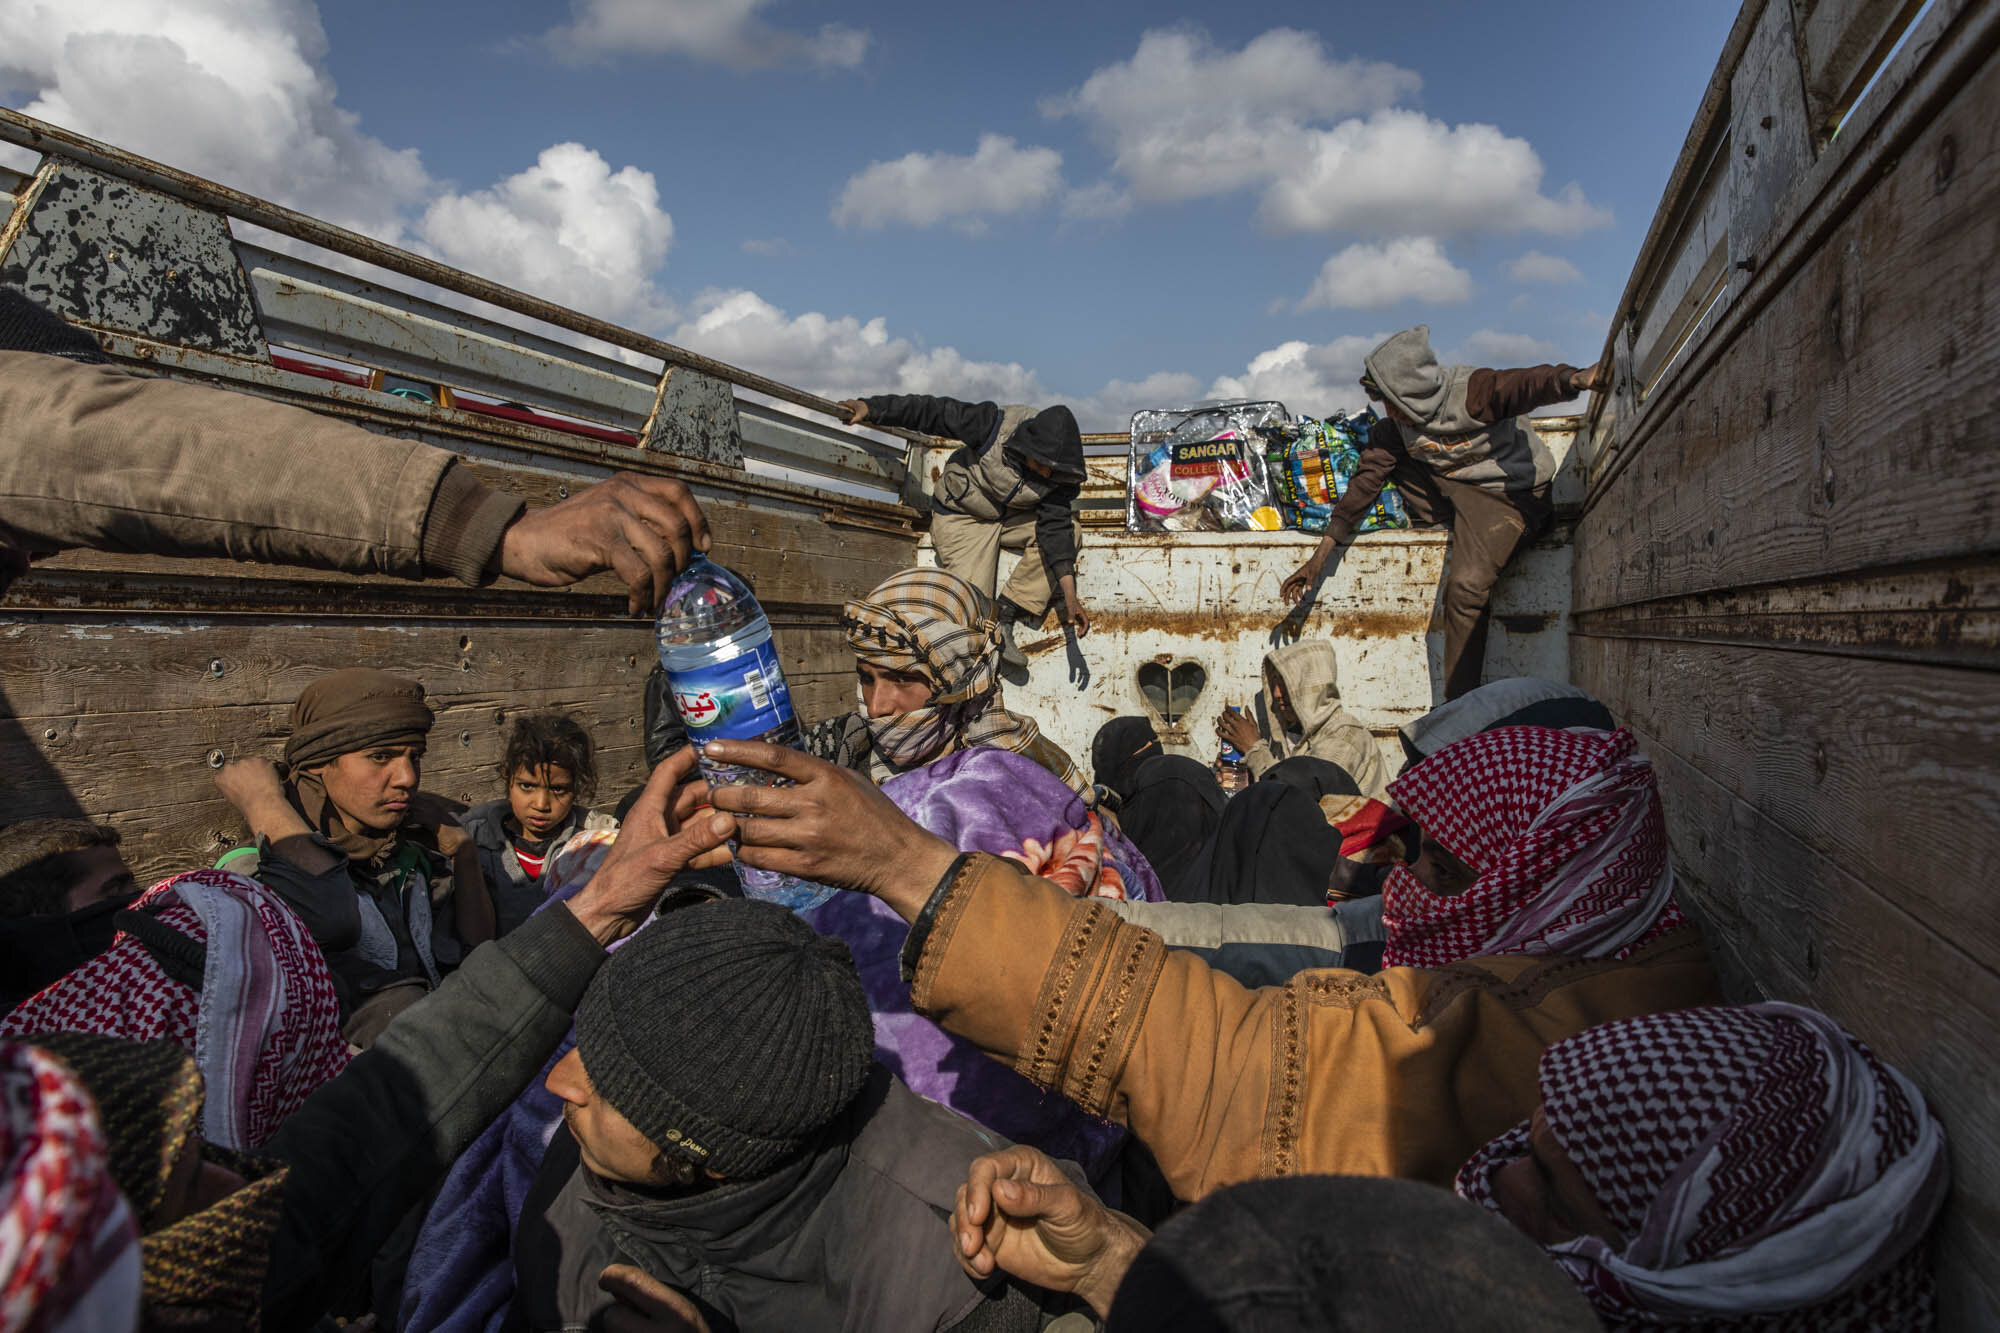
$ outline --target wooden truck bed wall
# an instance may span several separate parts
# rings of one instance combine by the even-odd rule
[[[1615,393],[1594,405],[1579,447],[1588,484],[1577,528],[1570,648],[1572,673],[1640,734],[1660,773],[1682,894],[1701,919],[1734,998],[1784,998],[1826,1009],[1916,1079],[1949,1128],[1956,1179],[1939,1256],[1946,1329],[2000,1328],[2000,933],[1994,898],[2000,848],[2000,468],[1994,421],[2000,366],[2000,4],[1937,0],[1910,26],[1917,4],[1755,0],[1743,7],[1617,313]]]
[[[1614,319],[1614,386],[1584,416],[1541,423],[1563,461],[1554,530],[1516,560],[1497,590],[1488,674],[1566,675],[1600,695],[1640,736],[1659,769],[1682,897],[1701,922],[1734,998],[1786,998],[1826,1009],[1916,1079],[1949,1127],[1956,1183],[1939,1244],[1945,1328],[2000,1327],[2000,913],[1989,905],[2000,854],[2000,394],[2000,4],[1993,0],[1748,0],[1701,105]],[[852,706],[852,661],[836,628],[839,603],[920,556],[908,506],[949,451],[831,424],[832,403],[0,110],[0,137],[45,154],[36,173],[0,182],[0,281],[23,282],[130,365],[282,399],[457,451],[488,481],[545,504],[620,467],[685,478],[710,512],[721,560],[753,578],[806,716]],[[119,826],[142,876],[208,860],[241,831],[210,779],[229,756],[276,751],[295,694],[320,671],[360,660],[420,677],[438,708],[425,785],[461,800],[489,799],[507,719],[527,709],[573,710],[597,735],[608,799],[641,773],[641,689],[654,646],[608,579],[559,593],[71,553],[18,582],[0,618],[0,764],[10,816],[78,812]],[[1283,615],[1276,587],[1312,547],[1301,534],[1124,534],[1120,437],[1093,438],[1079,578],[1099,628],[1081,647],[1086,689],[1059,633],[1023,634],[1033,675],[1007,697],[1080,758],[1104,717],[1152,712],[1175,750],[1208,758],[1221,704],[1247,700]],[[1344,697],[1399,761],[1393,729],[1435,702],[1434,604],[1447,538],[1429,531],[1363,537],[1330,573],[1302,631],[1336,640]]]
[[[751,578],[773,620],[784,667],[802,711],[812,717],[851,706],[854,666],[837,626],[841,603],[914,559],[909,509],[899,503],[906,445],[835,428],[829,402],[1,110],[0,136],[45,154],[37,172],[0,182],[0,277],[95,332],[115,360],[146,371],[265,395],[457,452],[485,482],[548,505],[618,469],[681,477],[701,499],[715,532],[714,557]],[[644,773],[642,686],[655,655],[650,624],[625,615],[623,586],[607,575],[558,593],[504,581],[478,591],[446,579],[415,583],[214,560],[168,560],[75,552],[42,563],[11,589],[0,622],[0,771],[7,818],[76,813],[115,824],[140,879],[210,861],[243,831],[211,781],[231,756],[278,753],[296,694],[324,670],[362,662],[421,679],[438,714],[425,762],[425,788],[472,803],[503,792],[495,771],[511,717],[541,708],[573,711],[599,742],[599,800],[610,803]]]

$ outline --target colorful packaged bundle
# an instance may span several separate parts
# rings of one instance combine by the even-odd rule
[[[1260,430],[1266,444],[1266,460],[1272,495],[1286,527],[1314,533],[1324,532],[1334,506],[1345,492],[1359,466],[1360,455],[1376,419],[1370,410],[1353,417],[1339,413],[1324,419],[1302,418]],[[1404,503],[1393,481],[1387,482],[1356,528],[1357,533],[1388,529],[1407,529],[1410,525]]]
[[[1179,409],[1140,411],[1132,417],[1128,475],[1127,526],[1131,531],[1276,531],[1284,525],[1269,496],[1266,455],[1259,433],[1288,419],[1284,405],[1274,402],[1234,402]]]

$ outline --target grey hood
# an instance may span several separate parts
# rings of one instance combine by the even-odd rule
[[[1468,406],[1469,383],[1475,368],[1463,365],[1442,366],[1430,344],[1428,326],[1421,325],[1391,336],[1365,358],[1364,386],[1371,386],[1386,402],[1414,422],[1417,430],[1432,436],[1484,435],[1491,430],[1514,436],[1520,429],[1505,422],[1488,423],[1473,415]]]
[[[1420,426],[1427,426],[1446,404],[1449,379],[1430,344],[1428,326],[1420,325],[1391,336],[1365,357],[1365,382],[1387,402]]]

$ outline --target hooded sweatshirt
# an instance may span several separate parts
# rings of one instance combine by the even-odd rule
[[[1476,370],[1468,366],[1441,367],[1429,342],[1427,325],[1394,334],[1365,358],[1367,377],[1388,403],[1417,424],[1413,427],[1397,425],[1406,451],[1445,478],[1498,491],[1529,491],[1548,485],[1556,472],[1556,461],[1541,438],[1520,415],[1485,421],[1469,405],[1470,382]]]
[[[1007,1281],[977,1283],[958,1267],[947,1222],[971,1160],[1007,1145],[969,1120],[912,1092],[878,1064],[859,1097],[817,1143],[764,1176],[679,1196],[618,1186],[582,1168],[566,1133],[552,1143],[529,1208],[558,1172],[568,1177],[537,1220],[525,1216],[517,1254],[519,1323],[536,1330],[592,1329],[613,1301],[597,1284],[608,1264],[628,1262],[690,1295],[714,1328],[809,1333],[837,1330],[981,1330],[990,1333],[1032,1333],[1055,1315],[1032,1290]],[[1089,1188],[1066,1162],[1079,1188]]]
[[[1271,733],[1243,756],[1253,775],[1260,778],[1281,759],[1304,756],[1322,759],[1338,765],[1352,777],[1364,796],[1380,799],[1386,790],[1387,774],[1373,733],[1340,706],[1334,645],[1324,640],[1307,640],[1268,652],[1264,659],[1265,688],[1259,700]],[[1268,686],[1277,680],[1301,727],[1296,733],[1284,730]]]
[[[1060,405],[1038,411],[1029,405],[972,404],[945,397],[922,395],[885,395],[866,398],[869,424],[908,429],[965,443],[946,464],[933,491],[935,510],[992,522],[1005,522],[1012,514],[1034,513],[1035,539],[1052,580],[1073,573],[1075,560],[1074,505],[1086,475],[1080,430],[1070,409]],[[1052,469],[1046,478],[1024,466],[1024,459],[1034,459]]]

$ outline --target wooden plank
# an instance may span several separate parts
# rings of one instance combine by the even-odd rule
[[[1903,910],[1982,959],[2000,963],[2000,921],[1992,912],[1986,870],[2000,858],[2000,674],[1795,652],[1578,636],[1571,647],[1580,681],[1615,682],[1619,719],[1650,736],[1659,737],[1771,822],[1897,903]]]
[[[1875,657],[2000,672],[2000,564],[1983,555],[1784,583],[1700,593],[1583,613],[1572,620],[1576,633],[1605,638],[1642,638],[1780,648],[1846,656]]]
[[[1805,90],[1812,112],[1812,126],[1821,141],[1831,136],[1880,63],[1923,6],[1923,0],[1792,0]]]
[[[2000,549],[2000,453],[1990,439],[1990,387],[2000,370],[2000,285],[1983,280],[1990,255],[2000,250],[2000,63],[1989,62],[1918,137],[1914,146],[1748,325],[1724,358],[1678,401],[1662,431],[1586,510],[1577,535],[1576,605],[1580,611],[1719,588]]]
[[[1781,207],[1795,190],[1811,189],[1810,174],[1821,142],[1808,128],[1809,115],[1799,65],[1792,10],[1785,4],[1770,4],[1733,76],[1731,97],[1732,145],[1727,164],[1728,260],[1738,274],[1755,272],[1760,257],[1769,253],[1769,234]]]
[[[1675,237],[1675,258],[1664,268],[1657,286],[1647,293],[1633,318],[1632,344],[1641,394],[1650,390],[1691,326],[1708,309],[1724,279],[1728,258],[1730,138],[1726,133],[1716,146],[1680,234]]]
[[[1677,868],[1678,887],[1711,938],[1722,937],[1760,984],[1758,993],[1736,993],[1737,999],[1778,998],[1813,1006],[1834,1016],[1915,1081],[1947,1127],[1955,1185],[1941,1225],[1939,1276],[1947,1309],[1966,1317],[1944,1320],[1945,1328],[1989,1328],[2000,1315],[2000,1086],[1967,1072],[1986,1068],[2000,1024],[2000,977],[1947,939],[1940,938],[1833,861],[1820,857],[1654,737],[1645,738],[1659,770]]]
[[[371,665],[419,680],[434,694],[525,689],[556,679],[573,688],[607,688],[639,697],[654,657],[651,631],[645,623],[555,625],[533,622],[489,622],[463,626],[421,622],[308,624],[252,617],[168,617],[140,622],[37,617],[0,625],[0,675],[7,697],[0,714],[26,718],[203,708],[224,704],[290,704],[309,683],[340,665]]]
[[[371,665],[419,680],[434,698],[543,688],[558,680],[565,689],[599,689],[629,696],[636,708],[655,658],[650,627],[642,622],[602,625],[291,622],[248,617],[68,620],[41,616],[0,625],[0,717],[63,719],[72,715],[189,710],[257,703],[289,707],[303,688],[325,672],[344,665]],[[853,657],[836,623],[779,624],[773,634],[787,678],[817,706],[821,682],[837,682],[836,694],[852,685]]]

